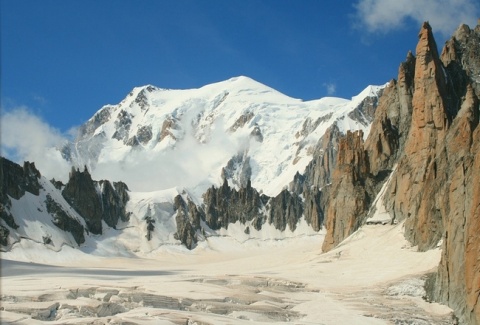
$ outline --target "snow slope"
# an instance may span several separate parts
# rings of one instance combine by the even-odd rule
[[[319,253],[324,234],[318,234],[265,242],[257,240],[240,243],[229,237],[216,237],[211,240],[209,247],[199,247],[193,251],[182,250],[173,246],[163,247],[147,258],[97,257],[70,250],[60,254],[44,250],[39,243],[30,247],[31,253],[35,252],[39,264],[19,262],[25,257],[25,249],[16,248],[2,256],[2,276],[0,280],[3,295],[0,314],[2,321],[18,324],[83,324],[87,323],[184,324],[206,323],[212,324],[453,324],[451,310],[438,304],[424,302],[421,297],[425,273],[430,272],[438,265],[441,253],[438,249],[420,253],[403,238],[402,225],[374,226],[363,227],[334,250],[326,254]]]
[[[15,218],[16,223],[19,227],[14,231],[10,231],[10,244],[13,245],[23,239],[27,239],[34,242],[43,244],[47,242],[44,247],[53,251],[60,251],[65,246],[74,247],[78,246],[71,233],[60,230],[53,222],[54,218],[47,210],[46,201],[48,195],[54,201],[61,206],[63,210],[72,218],[76,219],[81,225],[86,226],[83,218],[67,203],[58,190],[54,187],[52,183],[43,177],[40,177],[39,182],[41,187],[40,192],[38,197],[28,192],[18,200],[12,199],[10,200],[12,204],[10,211]]]

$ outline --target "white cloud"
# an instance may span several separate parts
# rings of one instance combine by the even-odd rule
[[[64,181],[68,179],[69,165],[61,156],[59,151],[54,148],[64,144],[66,139],[59,131],[51,127],[38,116],[33,113],[23,106],[10,110],[2,114],[0,122],[1,130],[1,155],[16,162],[21,164],[25,161],[35,162],[36,166],[45,177],[52,178],[60,179]]]
[[[468,24],[472,27],[476,26],[478,17],[480,16],[480,6],[476,0],[373,0],[359,0],[354,6],[356,10],[356,17],[359,23],[359,27],[364,28],[371,33],[387,33],[396,29],[402,28],[406,22],[410,19],[420,24],[428,20],[434,31],[438,32],[447,37],[453,34],[456,28],[462,23]]]
[[[336,84],[334,83],[324,83],[323,85],[326,89],[328,97],[329,96],[331,96],[335,94],[336,90]]]
[[[107,156],[93,168],[92,175],[94,179],[107,179],[113,181],[124,181],[132,191],[151,191],[179,187],[195,187],[207,179],[218,180],[221,174],[222,163],[237,153],[241,145],[225,136],[223,120],[219,119],[215,122],[209,135],[209,141],[202,144],[194,137],[191,122],[193,118],[193,114],[191,119],[188,115],[183,117],[182,129],[186,130],[185,137],[177,142],[172,150],[132,150],[122,161]]]

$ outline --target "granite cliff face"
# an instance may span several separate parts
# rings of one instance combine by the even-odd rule
[[[473,324],[480,324],[480,239],[478,235],[480,228],[480,134],[479,122],[480,74],[480,24],[472,30],[466,25],[460,26],[454,35],[447,43],[442,53],[442,61],[450,75],[452,84],[456,87],[456,93],[460,95],[459,102],[459,111],[447,135],[444,146],[446,159],[442,162],[448,178],[445,191],[448,200],[446,213],[443,218],[444,230],[442,260],[437,274],[434,298],[450,305],[462,316],[464,321]]]
[[[365,221],[365,213],[387,174],[391,175],[383,202],[393,221],[404,221],[406,239],[421,250],[427,250],[442,245],[442,259],[434,279],[434,285],[429,284],[429,297],[452,306],[462,323],[480,324],[480,221],[480,162],[479,94],[480,76],[480,60],[478,48],[480,43],[480,25],[473,30],[463,24],[446,44],[440,58],[430,26],[426,23],[421,27],[415,58],[410,52],[399,70],[398,81],[391,81],[380,100],[369,136],[364,145],[351,134],[341,140],[332,185],[327,190],[326,218],[327,236],[322,249],[328,250],[337,245]]]
[[[323,204],[325,212],[325,222],[327,233],[322,248],[325,251],[330,250],[364,224],[369,212],[370,206],[374,199],[379,189],[378,185],[385,178],[386,174],[382,172],[374,176],[371,172],[368,152],[365,148],[362,131],[351,132],[349,131],[346,136],[340,139],[336,168],[334,169],[332,183],[324,190],[326,198]]]

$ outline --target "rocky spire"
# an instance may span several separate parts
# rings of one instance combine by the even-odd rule
[[[369,203],[369,196],[367,192],[370,172],[367,152],[364,150],[363,135],[362,131],[352,132],[348,131],[346,136],[340,139],[337,160],[337,166],[334,172],[331,186],[326,190],[329,198],[326,207],[325,220],[327,232],[322,248],[323,251],[328,251],[337,245],[344,239],[360,227],[367,215]]]
[[[95,185],[87,168],[85,167],[83,173],[73,167],[69,175],[69,180],[62,192],[63,196],[76,211],[85,219],[88,230],[94,234],[102,234],[102,207]]]
[[[422,250],[437,247],[442,240],[442,258],[437,273],[429,287],[429,295],[435,300],[449,305],[455,312],[462,324],[480,324],[480,199],[480,112],[479,108],[480,42],[480,25],[473,30],[464,25],[460,26],[451,40],[447,42],[440,59],[430,26],[426,23],[421,27],[415,59],[409,52],[406,62],[400,66],[398,82],[392,81],[381,98],[369,136],[364,145],[369,169],[348,166],[347,161],[362,163],[362,159],[348,159],[358,150],[364,150],[356,142],[345,139],[339,149],[338,161],[331,186],[327,190],[329,199],[326,204],[326,223],[327,233],[323,248],[328,250],[356,229],[364,218],[369,199],[374,196],[376,187],[383,182],[380,176],[397,164],[384,198],[385,208],[398,221],[404,220],[405,238]],[[363,182],[362,188],[357,186],[358,182]],[[372,174],[364,173],[354,171],[368,171]]]
[[[113,183],[113,185],[108,181],[103,180],[99,182],[93,181],[91,175],[85,165],[83,173],[73,167],[69,175],[69,180],[62,192],[62,195],[73,208],[85,219],[88,230],[94,234],[102,234],[102,219],[109,226],[115,228],[119,220],[124,221],[129,221],[129,215],[126,211],[126,205],[129,199],[128,192],[128,187],[122,182]]]
[[[415,86],[412,103],[413,108],[411,134],[406,148],[407,154],[412,154],[433,150],[436,146],[437,142],[440,141],[449,125],[452,118],[447,112],[444,97],[446,86],[445,74],[437,51],[437,47],[432,32],[431,27],[425,22],[419,34],[419,40],[416,50],[417,56],[414,81]]]
[[[379,102],[371,128],[371,132],[365,144],[365,148],[369,153],[371,173],[377,175],[385,170],[391,170],[398,157],[403,151],[406,139],[410,129],[412,110],[412,98],[414,83],[414,78],[416,59],[410,51],[409,51],[405,62],[400,65],[398,73],[398,81],[392,80],[386,88]]]
[[[445,71],[439,57],[435,41],[429,23],[424,23],[419,34],[419,40],[416,50],[416,58],[414,78],[414,88],[412,100],[412,110],[411,125],[405,143],[404,154],[398,164],[397,172],[391,184],[386,198],[388,205],[393,206],[393,213],[396,219],[401,220],[406,219],[406,237],[422,249],[428,249],[437,243],[441,236],[442,218],[437,210],[432,216],[430,209],[421,209],[422,196],[426,195],[424,191],[424,184],[428,179],[432,180],[436,179],[438,166],[435,158],[442,150],[442,144],[454,115],[447,108],[445,96],[447,92]]]

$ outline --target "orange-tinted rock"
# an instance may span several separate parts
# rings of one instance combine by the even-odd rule
[[[346,136],[340,139],[337,158],[337,164],[333,174],[332,184],[327,191],[329,196],[325,218],[326,227],[327,233],[322,247],[323,251],[328,251],[334,247],[360,227],[367,215],[369,203],[369,196],[366,189],[368,188],[366,181],[370,173],[369,168],[368,153],[364,150],[363,135],[363,131],[352,132],[348,131]]]
[[[480,231],[480,139],[478,99],[475,95],[472,87],[468,87],[461,109],[454,121],[445,141],[445,151],[448,158],[446,162],[445,200],[446,202],[444,222],[444,239],[442,257],[437,276],[437,289],[434,296],[438,300],[451,306],[465,323],[474,324],[480,324],[480,306],[478,302],[480,290],[480,239],[478,235]]]
[[[369,153],[371,173],[375,176],[384,170],[391,170],[399,155],[403,152],[404,144],[410,128],[412,109],[412,99],[415,65],[416,59],[409,51],[406,61],[400,65],[398,75],[398,82],[393,79],[385,89],[375,113],[375,118],[372,124],[369,136],[365,144],[365,148]]]
[[[369,136],[362,151],[353,136],[342,140],[331,186],[327,188],[326,221],[327,233],[323,249],[329,250],[359,227],[364,220],[370,199],[375,193],[375,188],[381,181],[379,175],[397,165],[384,199],[386,209],[396,220],[405,220],[405,237],[422,251],[433,248],[443,239],[441,261],[429,296],[453,308],[461,323],[479,325],[480,321],[480,131],[479,123],[480,67],[480,25],[473,30],[464,25],[459,27],[453,38],[447,42],[440,62],[430,26],[424,23],[420,32],[416,60],[410,55],[399,70],[398,82],[391,82],[381,98]],[[414,77],[410,74],[414,66]]]
[[[447,112],[444,98],[446,90],[445,74],[440,61],[431,29],[428,23],[424,23],[420,32],[417,48],[417,57],[415,67],[411,125],[405,144],[404,153],[398,164],[397,172],[390,186],[387,199],[387,205],[392,206],[395,218],[401,220],[405,219],[406,237],[421,249],[427,249],[435,246],[442,234],[442,219],[441,210],[438,203],[431,204],[430,198],[434,198],[438,194],[435,187],[439,181],[438,177],[439,167],[435,157],[441,152],[443,140],[450,124],[451,118]]]

